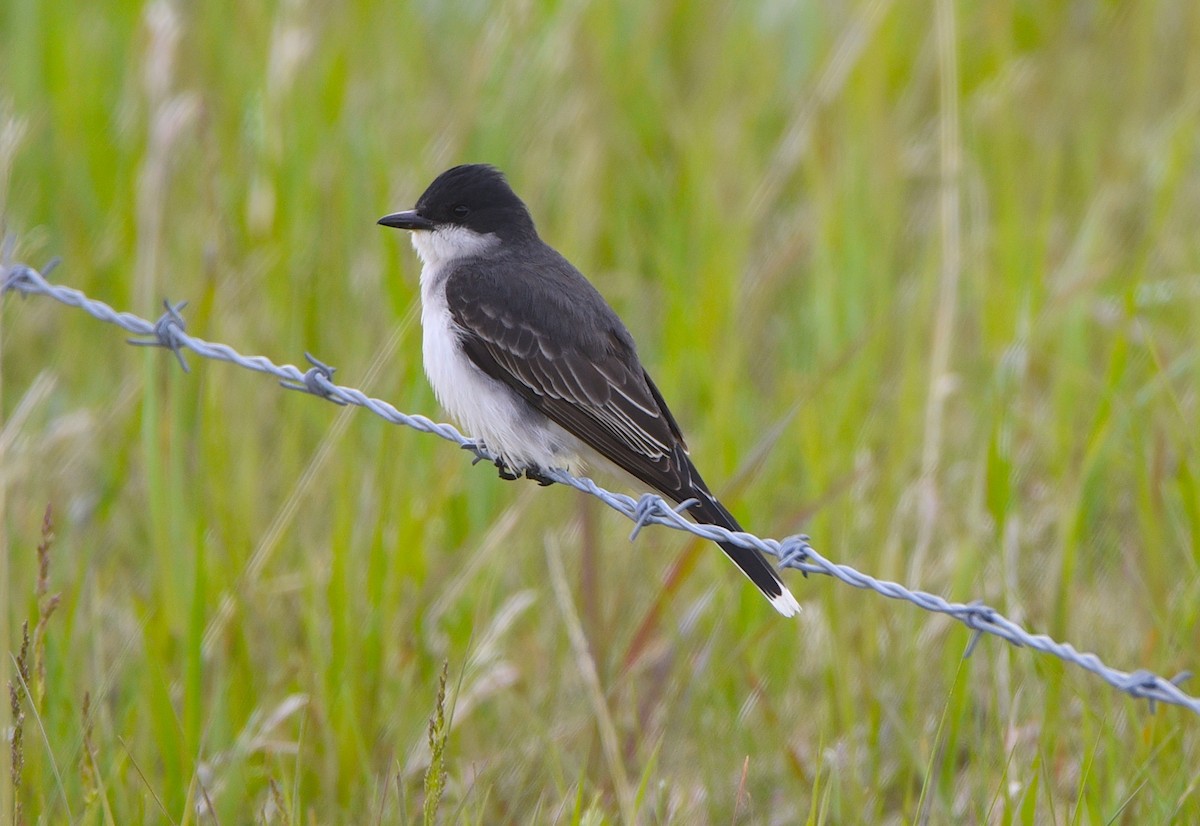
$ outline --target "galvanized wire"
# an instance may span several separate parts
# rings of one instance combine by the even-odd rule
[[[871,577],[849,566],[830,561],[817,552],[804,534],[777,540],[688,521],[684,515],[687,503],[676,507],[651,492],[636,498],[608,491],[587,478],[577,477],[561,470],[549,470],[544,476],[592,495],[634,522],[631,540],[647,525],[662,525],[707,539],[752,547],[779,559],[781,567],[831,576],[851,586],[912,603],[923,610],[948,616],[976,632],[965,652],[968,657],[984,634],[1053,656],[1091,672],[1122,692],[1148,701],[1152,712],[1157,702],[1181,706],[1200,715],[1200,698],[1183,693],[1179,685],[1191,676],[1189,671],[1168,679],[1146,670],[1124,671],[1106,665],[1096,656],[1042,634],[1033,634],[981,602],[956,603],[927,592],[911,590],[899,584]],[[433,434],[473,452],[478,460],[496,461],[486,449],[451,426],[422,416],[402,413],[386,401],[369,397],[357,389],[333,383],[334,369],[306,353],[310,366],[306,371],[290,364],[279,365],[262,356],[244,356],[227,345],[207,341],[188,335],[181,311],[187,304],[164,302],[164,314],[154,322],[115,309],[74,289],[49,283],[45,277],[56,261],[40,271],[20,263],[9,263],[7,247],[0,263],[0,296],[11,291],[27,295],[45,295],[144,338],[128,340],[131,344],[166,348],[174,354],[185,371],[189,371],[184,351],[278,377],[283,387],[315,395],[341,405],[349,404],[363,407],[389,422]]]

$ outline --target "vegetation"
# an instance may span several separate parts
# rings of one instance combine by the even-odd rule
[[[983,599],[1017,620],[1124,666],[1170,674],[1200,666],[1200,13],[1196,2],[643,2],[173,3],[0,1],[0,216],[23,262],[64,258],[54,277],[121,308],[156,316],[163,298],[186,299],[189,332],[288,362],[309,351],[339,367],[338,378],[411,411],[438,415],[421,368],[415,258],[403,238],[373,222],[411,203],[437,172],[460,161],[488,161],[506,170],[549,240],[588,273],[626,319],[708,479],[750,530],[777,537],[804,530],[826,556],[958,600]],[[628,523],[571,490],[505,482],[444,442],[280,389],[260,376],[194,358],[188,375],[164,352],[131,349],[117,331],[46,300],[0,299],[0,682],[10,687],[0,760],[1,817],[31,823],[710,822],[1200,822],[1200,718],[1176,707],[1151,711],[1076,668],[990,639],[963,660],[971,632],[947,620],[819,578],[789,578],[806,611],[796,622],[779,618],[714,547],[656,528],[627,543]]]

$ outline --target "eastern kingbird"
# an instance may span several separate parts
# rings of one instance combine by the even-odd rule
[[[514,480],[523,474],[546,484],[545,469],[578,467],[586,447],[678,503],[694,498],[689,512],[697,521],[740,532],[740,525],[710,491],[689,458],[681,430],[638,357],[632,336],[610,306],[574,266],[540,238],[527,208],[495,167],[475,164],[456,166],[438,176],[419,198],[414,209],[384,216],[378,224],[412,231],[412,243],[424,266],[420,274],[424,369],[440,403],[497,458],[502,477]],[[718,544],[785,617],[798,613],[800,605],[761,553],[729,543]]]

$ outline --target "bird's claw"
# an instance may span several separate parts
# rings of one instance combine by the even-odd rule
[[[540,486],[545,487],[554,484],[554,480],[550,478],[538,469],[534,468],[529,468],[525,470],[525,477],[538,483]]]
[[[495,459],[494,463],[498,470],[500,478],[507,481],[513,481],[521,478],[521,473],[513,469],[508,465],[499,459]]]
[[[461,445],[461,448],[474,454],[473,465],[485,460],[491,461],[497,469],[500,478],[507,481],[513,481],[523,478],[527,478],[536,482],[543,487],[554,484],[554,480],[550,478],[538,468],[516,469],[499,457],[493,457],[487,453],[486,446],[480,441],[471,441]]]

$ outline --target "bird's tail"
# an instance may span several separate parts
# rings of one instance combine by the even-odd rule
[[[746,575],[780,613],[789,617],[799,613],[800,605],[769,562],[757,549],[741,547],[730,542],[717,542],[722,550]],[[711,493],[702,487],[682,498],[695,498],[699,503],[689,508],[689,512],[697,522],[719,526],[731,531],[742,532],[742,528],[729,512]]]

